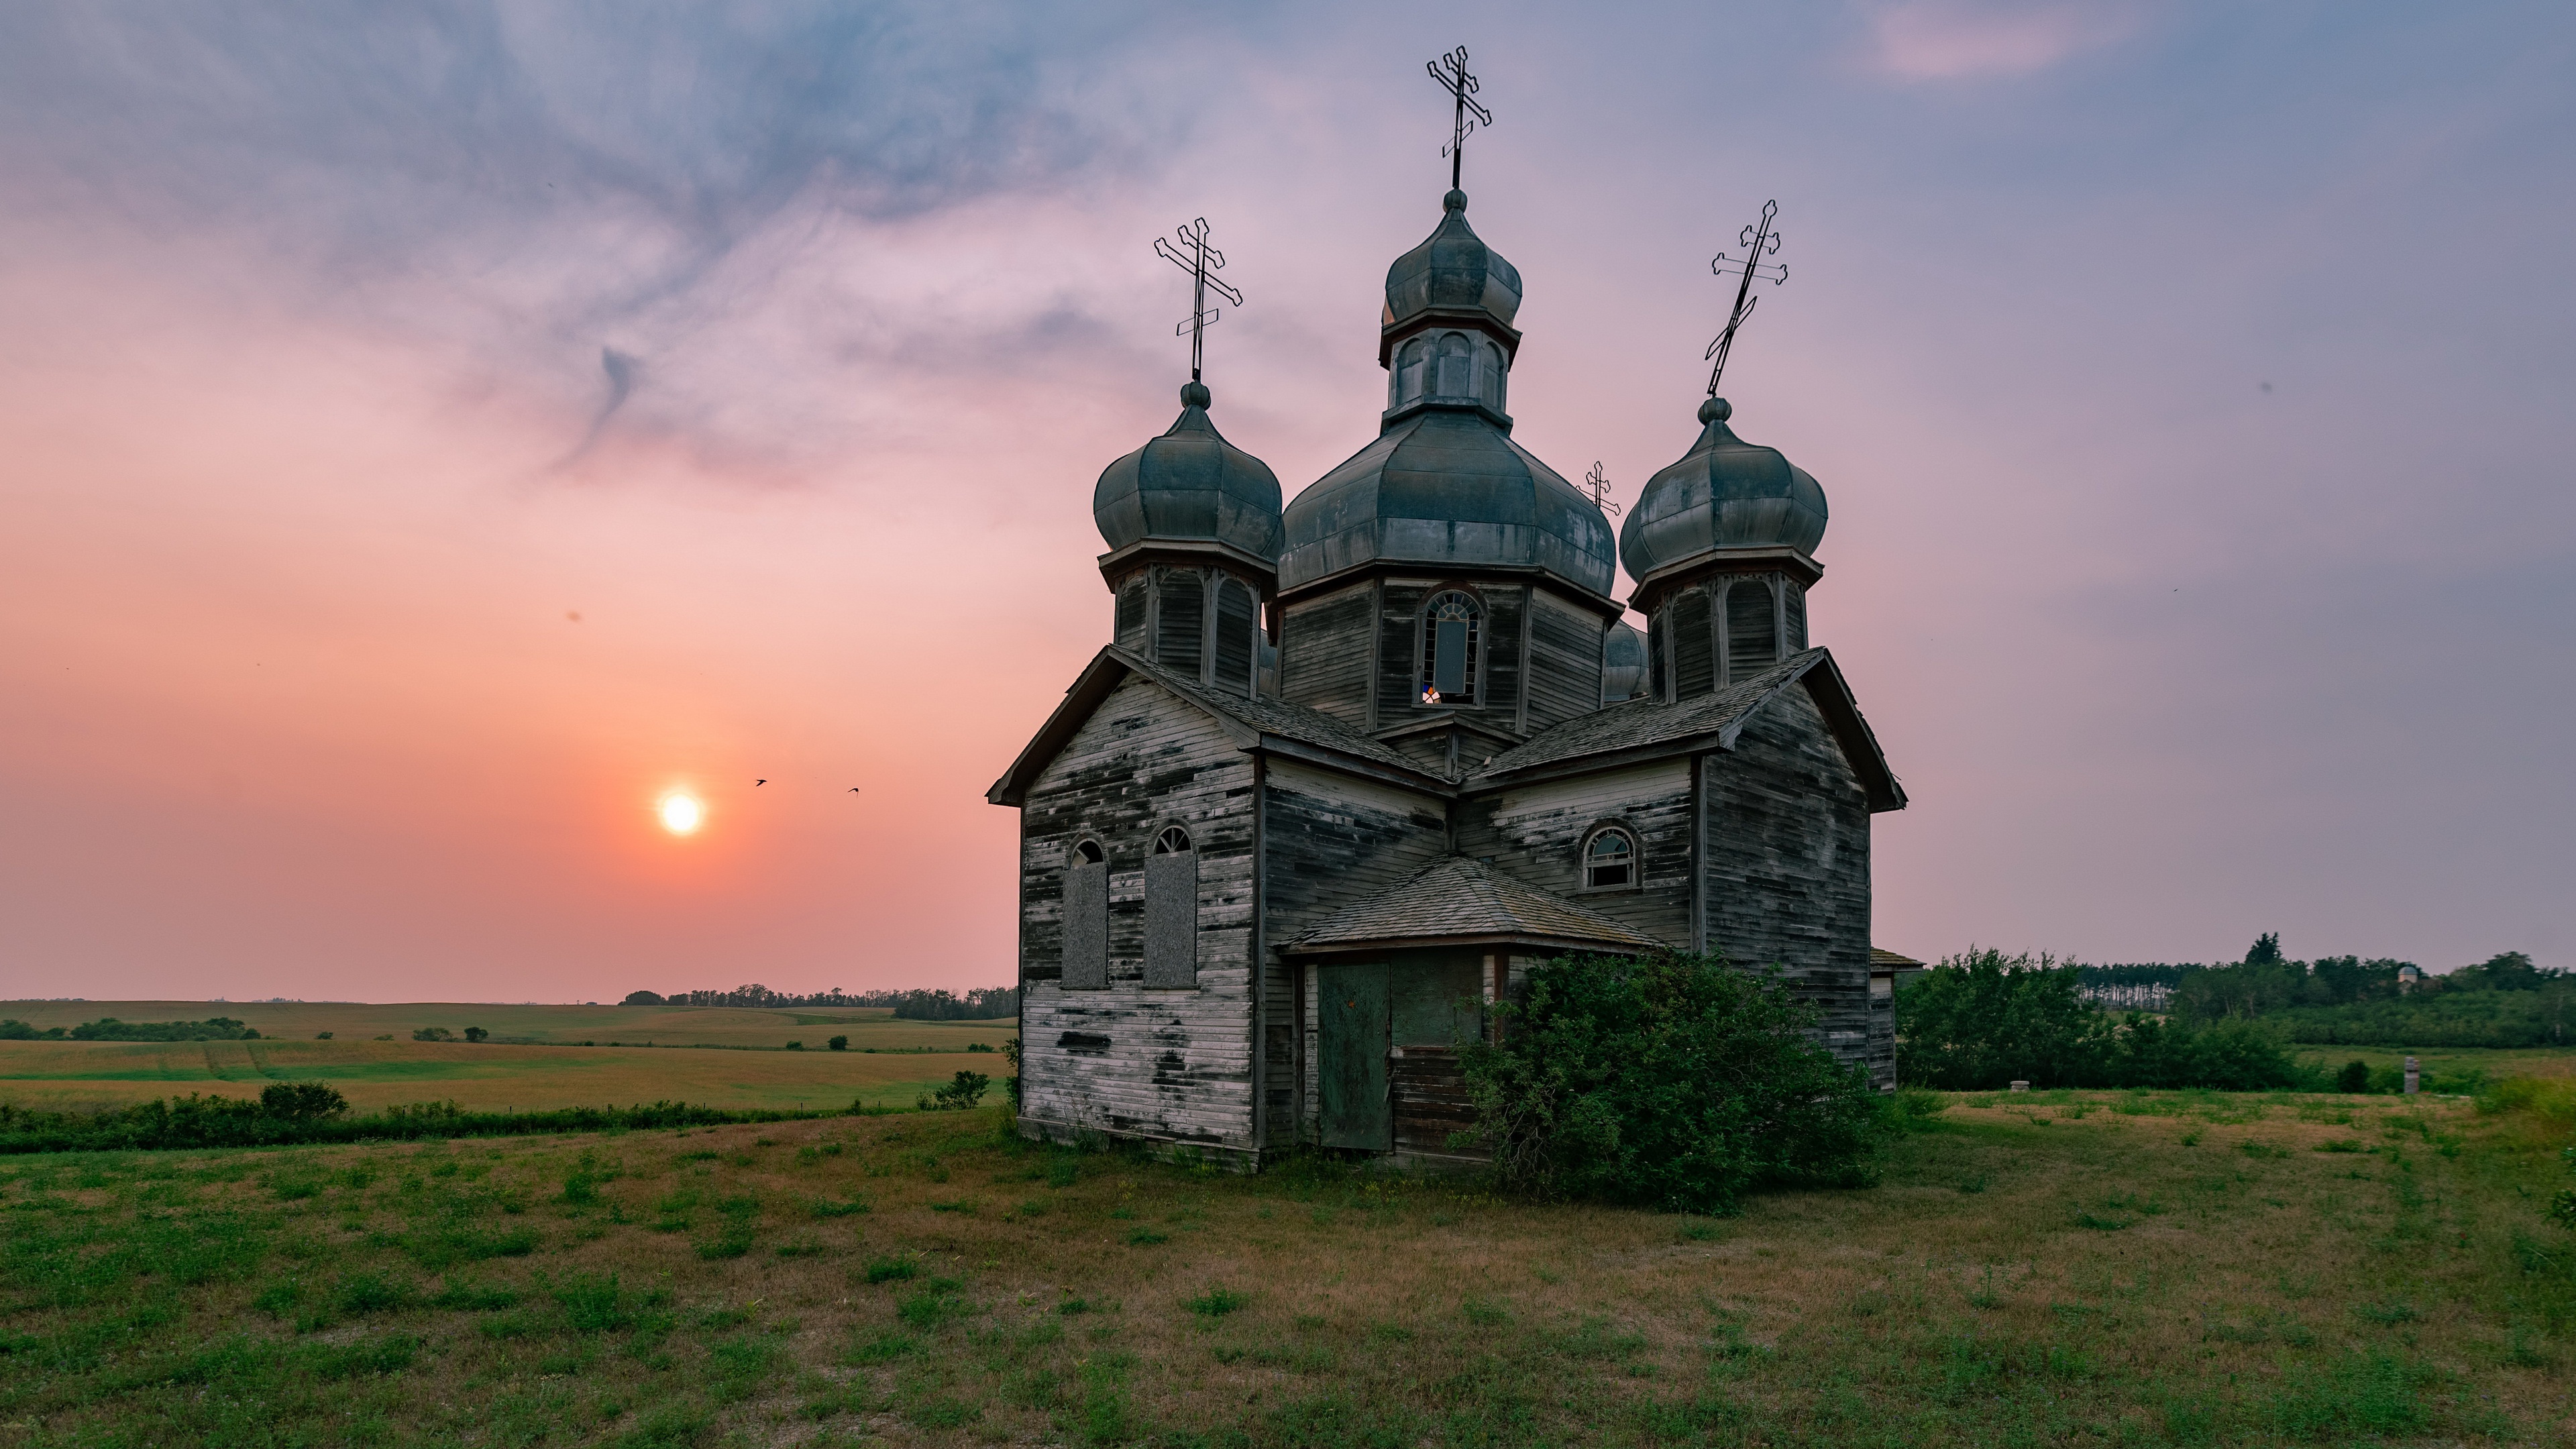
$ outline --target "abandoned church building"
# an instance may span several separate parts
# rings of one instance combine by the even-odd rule
[[[1378,350],[1388,387],[1377,436],[1286,504],[1272,470],[1219,434],[1195,366],[1170,429],[1107,467],[1093,491],[1111,636],[988,797],[1018,811],[1024,1133],[1061,1139],[1087,1132],[1190,1147],[1243,1168],[1302,1143],[1438,1160],[1469,1121],[1457,1055],[1534,963],[1560,954],[1709,950],[1747,967],[1778,965],[1819,1010],[1826,1045],[1892,1083],[1892,1014],[1871,976],[1871,817],[1906,801],[1832,656],[1807,637],[1827,513],[1823,489],[1777,450],[1739,439],[1713,381],[1694,442],[1647,484],[1616,535],[1632,591],[1615,597],[1613,529],[1600,504],[1514,441],[1508,405],[1523,279],[1473,231],[1454,185],[1435,230],[1388,269]]]

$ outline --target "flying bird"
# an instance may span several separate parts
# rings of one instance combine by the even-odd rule
[[[766,781],[765,779],[755,779],[755,787],[765,785]]]
[[[860,787],[850,787],[848,793],[861,793]]]

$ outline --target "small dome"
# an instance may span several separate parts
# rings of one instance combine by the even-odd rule
[[[1645,692],[1648,682],[1648,642],[1644,633],[1624,620],[1612,625],[1605,640],[1603,672],[1603,697],[1606,702],[1616,702]]]
[[[1444,217],[1428,238],[1392,263],[1386,279],[1383,327],[1391,330],[1429,311],[1480,310],[1507,329],[1511,327],[1523,295],[1521,278],[1516,268],[1482,241],[1465,220],[1466,194],[1453,188],[1444,199]]]
[[[1274,563],[1279,556],[1282,490],[1270,467],[1224,440],[1206,413],[1212,395],[1196,381],[1182,390],[1183,409],[1171,429],[1108,466],[1095,487],[1094,512],[1099,530],[1112,551],[1150,539],[1221,542]]]
[[[1477,412],[1433,410],[1396,421],[1374,441],[1299,495],[1286,510],[1280,586],[1287,589],[1374,560],[1404,561],[1463,571],[1492,566],[1536,566],[1596,595],[1607,595],[1613,580],[1613,542],[1608,522],[1592,500],[1511,440],[1499,427]]]
[[[1722,398],[1710,398],[1698,412],[1705,428],[1688,454],[1651,477],[1621,528],[1620,557],[1633,581],[1701,553],[1730,549],[1786,546],[1812,556],[1828,523],[1826,497],[1817,481],[1774,448],[1744,442],[1726,426],[1732,407]]]

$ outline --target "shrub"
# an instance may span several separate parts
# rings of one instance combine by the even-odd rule
[[[348,1111],[349,1105],[343,1094],[323,1081],[271,1083],[263,1088],[258,1109],[267,1116],[292,1122],[304,1122],[341,1115]]]
[[[790,1051],[802,1051],[804,1047],[801,1040],[789,1040],[785,1045],[784,1049]]]
[[[2340,1069],[2336,1078],[2336,1090],[2343,1093],[2366,1093],[2369,1089],[2370,1070],[2367,1063],[2359,1060],[2352,1060]]]
[[[419,1042],[450,1042],[457,1039],[448,1028],[432,1026],[414,1029],[412,1039]]]
[[[1665,953],[1641,959],[1584,955],[1561,958],[1535,968],[1520,999],[1499,1005],[1501,1040],[1470,1043],[1461,1057],[1479,1127],[1459,1137],[1488,1149],[1504,1186],[1541,1195],[1595,1198],[1700,1213],[1731,1212],[1747,1192],[1770,1184],[1858,1185],[1869,1181],[1877,1107],[1861,1070],[1843,1064],[1809,1036],[1817,1017],[1777,971],[1741,971],[1719,956]]]
[[[470,1043],[480,1043],[488,1040],[489,1034],[487,1029],[477,1026],[464,1029],[464,1039]]]
[[[961,1110],[974,1107],[990,1084],[990,1077],[982,1073],[962,1069],[957,1071],[950,1083],[936,1089],[933,1093],[917,1099],[917,1106],[924,1110]]]
[[[321,1031],[316,1034],[316,1040],[332,1040],[333,1034],[330,1030]]]
[[[845,1035],[835,1035],[827,1040],[827,1048],[832,1051],[844,1051],[848,1050],[849,1038]]]

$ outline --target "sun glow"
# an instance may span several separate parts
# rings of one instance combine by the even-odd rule
[[[658,812],[664,828],[673,834],[686,835],[695,832],[702,822],[703,808],[698,800],[686,794],[673,794],[660,801]]]

